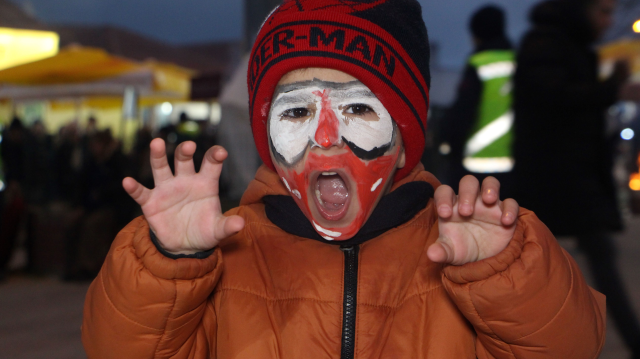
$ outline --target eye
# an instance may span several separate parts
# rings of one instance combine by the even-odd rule
[[[353,104],[351,105],[350,105],[346,108],[345,113],[350,114],[360,115],[364,115],[375,111],[369,106],[364,104]]]
[[[305,118],[311,116],[311,112],[306,108],[295,108],[287,110],[281,115],[282,118],[295,119],[300,119]]]

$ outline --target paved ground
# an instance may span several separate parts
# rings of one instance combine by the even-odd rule
[[[80,339],[83,299],[89,284],[72,284],[64,283],[52,278],[39,278],[20,276],[14,276],[0,285],[0,359],[78,359],[85,358]],[[629,293],[640,314],[640,248],[640,217],[635,217],[629,224],[627,232],[617,238],[620,252],[620,264],[625,280],[629,287]],[[608,322],[607,342],[600,359],[626,359],[627,354],[611,322]],[[575,251],[572,241],[561,239],[561,242],[574,256],[584,268],[584,258]]]
[[[617,236],[618,254],[619,252],[618,263],[624,280],[627,285],[628,294],[635,307],[637,313],[640,315],[640,217],[637,216],[627,221],[627,229],[625,233]],[[622,342],[610,318],[607,323],[607,337],[604,349],[599,359],[626,359],[629,355]],[[588,281],[590,280],[584,256],[575,250],[575,246],[573,242],[561,238],[560,242],[576,259],[586,276]]]
[[[18,278],[11,278],[8,283],[0,285],[0,358],[7,359],[75,359],[86,358],[80,339],[80,330],[84,297],[89,284],[76,285],[63,283],[52,279]]]

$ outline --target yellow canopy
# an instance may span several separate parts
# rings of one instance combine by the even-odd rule
[[[0,71],[0,97],[17,99],[98,96],[112,96],[123,93],[124,87],[133,86],[137,88],[142,96],[170,98],[184,100],[190,97],[190,81],[195,72],[174,65],[150,61],[141,63],[109,54],[101,49],[72,46],[61,50],[56,56]]]
[[[62,50],[56,55],[52,57],[0,71],[0,83],[19,85],[30,85],[63,84],[89,82],[115,76],[138,69],[139,65],[132,61],[110,55],[103,50],[99,49],[79,47],[69,47]]]

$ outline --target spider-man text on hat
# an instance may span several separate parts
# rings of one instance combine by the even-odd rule
[[[418,1],[411,0],[285,0],[267,19],[260,30],[252,51],[248,75],[250,115],[256,145],[262,159],[269,167],[274,168],[269,155],[269,144],[267,134],[267,122],[274,89],[282,76],[293,70],[312,67],[331,68],[345,72],[355,77],[371,89],[389,112],[397,124],[403,139],[407,160],[405,168],[398,170],[396,180],[405,177],[420,160],[424,148],[426,124],[429,102],[429,48],[427,31],[422,18],[422,11]]]

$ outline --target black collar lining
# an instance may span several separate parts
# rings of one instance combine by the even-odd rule
[[[394,191],[382,197],[377,206],[365,224],[354,237],[345,241],[328,241],[317,233],[310,222],[302,212],[291,196],[277,195],[265,196],[263,200],[267,217],[273,223],[286,232],[294,235],[319,241],[328,244],[350,247],[359,245],[407,222],[425,208],[435,192],[433,188],[428,182],[411,182],[401,186]]]

